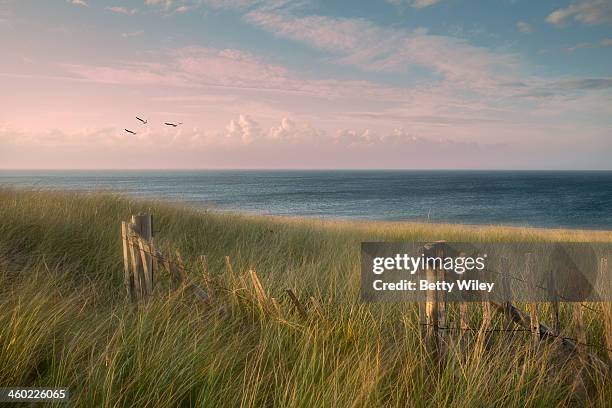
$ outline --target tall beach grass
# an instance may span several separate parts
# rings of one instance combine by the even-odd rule
[[[423,350],[414,304],[364,304],[359,301],[359,242],[364,241],[419,241],[428,240],[471,241],[591,241],[612,242],[612,231],[580,231],[410,223],[357,222],[252,216],[212,212],[157,202],[137,201],[111,194],[24,191],[0,188],[0,386],[69,387],[72,406],[92,407],[173,406],[258,407],[262,406],[297,407],[582,406],[610,407],[612,399],[612,382],[608,371],[582,366],[578,358],[560,359],[555,344],[544,344],[534,351],[526,333],[494,335],[488,349],[473,347],[460,351],[454,347],[441,365]],[[140,211],[153,213],[156,244],[166,251],[181,249],[193,281],[200,282],[198,255],[208,255],[211,274],[231,288],[231,293],[215,293],[209,308],[201,307],[184,293],[167,291],[162,282],[154,297],[135,308],[125,298],[119,222]],[[282,319],[265,313],[253,301],[252,291],[242,273],[254,267],[267,291],[281,301]],[[311,296],[323,314],[309,313],[307,320],[291,313],[288,300],[283,297],[283,290],[291,287],[312,311]],[[602,345],[602,323],[599,315],[586,313],[588,341]],[[223,258],[230,255],[237,277],[228,278]],[[478,310],[472,308],[472,324],[478,326]],[[570,309],[562,309],[564,321],[569,321]]]

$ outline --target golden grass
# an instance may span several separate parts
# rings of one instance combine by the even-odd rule
[[[162,407],[179,406],[388,407],[489,406],[609,406],[612,397],[610,373],[586,368],[578,376],[578,359],[560,360],[555,345],[544,344],[536,353],[530,346],[526,333],[494,336],[488,350],[481,351],[471,346],[462,352],[452,347],[449,357],[440,365],[425,353],[419,335],[414,304],[364,304],[359,301],[359,242],[364,241],[440,240],[459,241],[612,241],[612,231],[582,231],[406,223],[357,222],[253,216],[211,212],[161,203],[136,201],[114,195],[0,190],[0,386],[25,386],[70,387],[72,406],[141,406]],[[207,254],[212,275],[231,288],[232,293],[214,292],[211,307],[202,309],[187,295],[168,291],[163,279],[153,298],[136,309],[126,302],[122,282],[120,222],[143,210],[154,214],[155,240],[166,253],[178,246],[183,254],[193,280],[200,282],[197,255]],[[283,313],[279,318],[263,312],[244,272],[254,266],[268,294],[279,299]],[[290,302],[282,293],[291,286],[309,309],[308,320],[290,312]],[[601,342],[601,320],[594,314],[586,314],[589,342]],[[229,281],[223,260],[229,254],[239,277]],[[314,312],[310,297],[316,298],[324,316],[323,320]],[[475,306],[470,317],[475,327],[480,321]],[[574,388],[576,378],[583,378],[585,386]],[[570,310],[561,309],[566,322]]]

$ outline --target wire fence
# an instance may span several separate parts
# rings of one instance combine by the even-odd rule
[[[179,261],[175,260],[171,257],[165,256],[161,251],[155,250],[151,242],[144,242],[145,245],[139,245],[138,242],[144,240],[137,233],[124,235],[123,238],[128,246],[138,253],[144,253],[156,260],[158,270],[160,264],[164,265],[167,269],[173,267],[178,268],[184,274],[188,273],[195,274],[199,272],[207,272],[200,275],[206,284],[214,287],[219,290],[231,293],[236,292],[215,280],[211,279],[206,270],[198,271],[185,265],[180,258],[179,253]],[[430,327],[437,331],[453,331],[483,333],[534,333],[533,329],[520,327],[516,326],[511,328],[483,328],[442,326],[437,324],[425,323],[421,322],[420,325],[426,327]],[[565,336],[561,334],[548,331],[544,333],[539,331],[540,336],[556,338],[573,342],[574,344],[611,353],[612,349],[598,344],[588,343],[572,337]],[[508,273],[504,273],[496,271],[488,271],[490,272],[504,276],[508,279],[525,283],[531,283],[526,280]],[[581,307],[601,315],[603,311],[594,308],[579,301]],[[550,290],[550,288],[541,285],[537,285],[538,288],[544,290]],[[556,294],[561,300],[569,300],[562,295]],[[173,270],[167,270],[171,278],[173,278]],[[152,252],[146,248],[153,248]],[[231,268],[231,263],[227,268]]]

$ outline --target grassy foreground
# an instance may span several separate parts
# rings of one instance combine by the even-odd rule
[[[403,223],[361,223],[256,217],[199,211],[161,203],[147,203],[110,195],[87,195],[0,189],[0,386],[69,387],[72,406],[95,407],[141,406],[354,407],[594,406],[609,407],[612,400],[612,383],[609,372],[580,367],[576,359],[559,360],[554,345],[544,345],[535,353],[525,333],[493,336],[488,351],[470,347],[462,353],[454,350],[440,367],[424,352],[419,336],[415,304],[363,304],[359,302],[359,243],[364,240],[535,241],[612,241],[612,232],[573,231]],[[155,240],[166,249],[180,248],[196,283],[200,278],[196,258],[203,253],[208,256],[211,272],[234,290],[231,294],[217,293],[210,308],[199,307],[188,295],[164,290],[163,281],[157,294],[145,304],[133,309],[125,300],[119,222],[146,210],[154,215]],[[223,256],[230,255],[237,273],[255,267],[266,290],[278,299],[286,313],[282,318],[270,316],[251,303],[252,290],[245,279],[227,280]],[[290,286],[311,309],[310,296],[318,301],[324,318],[312,312],[306,321],[292,312],[282,291]],[[601,344],[601,320],[592,314],[586,314],[589,341]],[[472,324],[477,327],[479,317],[474,309]],[[562,308],[566,322],[570,312]],[[578,377],[584,386],[575,387]]]

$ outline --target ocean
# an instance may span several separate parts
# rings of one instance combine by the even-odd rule
[[[410,220],[436,222],[599,229],[612,229],[612,171],[600,172],[554,171],[372,171],[368,170],[308,171],[115,171],[0,171],[0,184],[41,189],[98,190],[112,190],[136,197],[152,198],[187,203],[191,205],[248,213],[377,220]]]

